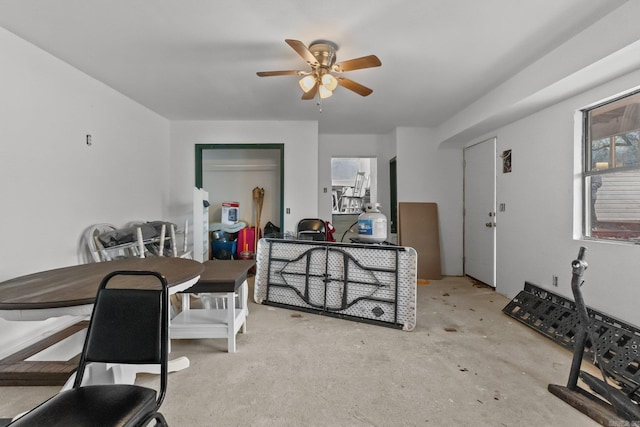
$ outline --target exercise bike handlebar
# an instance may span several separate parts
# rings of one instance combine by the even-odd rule
[[[583,354],[583,350],[587,340],[589,324],[589,318],[587,309],[580,289],[583,283],[582,277],[589,264],[585,261],[586,247],[580,247],[577,260],[572,261],[572,274],[571,287],[578,315],[580,319],[579,330],[575,337],[575,348],[582,350],[580,351],[574,351],[573,359],[568,382],[567,387],[572,390],[576,390]]]

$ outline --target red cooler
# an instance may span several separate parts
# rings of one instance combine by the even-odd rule
[[[240,253],[244,251],[245,252],[250,252],[255,254],[256,250],[255,245],[255,227],[246,227],[238,232],[237,243],[237,258],[240,259]]]

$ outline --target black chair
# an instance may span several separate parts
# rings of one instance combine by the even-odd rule
[[[56,395],[12,422],[10,426],[76,427],[87,426],[145,426],[155,419],[156,425],[168,426],[164,417],[159,411],[166,392],[168,365],[168,291],[166,279],[158,273],[142,271],[116,271],[106,276],[100,283],[73,387]],[[121,384],[97,385],[82,385],[85,368],[91,362],[105,363],[160,364],[160,391],[140,386]],[[154,276],[160,281],[159,289],[144,289],[120,288],[114,286],[125,286],[132,283],[132,277],[122,277],[113,281],[111,287],[107,288],[107,284],[114,276]],[[144,281],[145,288],[152,277],[134,279],[136,283]]]
[[[307,218],[299,221],[297,228],[297,239],[304,240],[325,241],[327,240],[326,231],[326,225],[324,221],[320,219],[313,219]]]

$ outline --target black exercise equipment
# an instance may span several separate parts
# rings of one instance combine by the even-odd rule
[[[615,355],[608,350],[604,353],[598,345],[601,336],[607,333],[607,328],[594,328],[594,323],[591,319],[581,291],[582,282],[582,276],[588,265],[585,259],[586,247],[581,247],[578,254],[578,258],[572,262],[572,277],[571,286],[575,301],[575,309],[579,318],[579,326],[575,336],[575,344],[573,358],[567,386],[550,384],[547,389],[556,396],[601,424],[607,426],[637,425],[640,420],[640,408],[636,400],[640,384],[630,381],[620,381],[620,373],[613,375],[607,369],[607,358],[612,359]],[[602,380],[580,370],[585,351],[589,346],[594,358],[594,364],[601,370]],[[578,386],[579,378],[598,395],[591,393]],[[634,360],[628,360],[627,368],[633,369],[638,362]],[[629,341],[621,335],[618,340]]]

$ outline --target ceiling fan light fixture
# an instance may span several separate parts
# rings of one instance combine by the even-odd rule
[[[299,85],[303,91],[302,100],[311,100],[315,98],[328,98],[336,88],[340,86],[364,97],[370,95],[373,91],[367,87],[345,77],[337,77],[331,74],[382,66],[382,63],[376,55],[370,55],[339,62],[336,62],[336,51],[338,47],[335,43],[325,40],[317,40],[311,43],[308,47],[299,40],[285,39],[285,41],[306,63],[311,69],[306,71],[298,70],[265,71],[257,72],[258,77],[279,76],[289,76],[294,75],[299,77]]]
[[[318,89],[318,93],[321,99],[324,99],[329,97],[333,94],[331,90],[330,90],[326,87],[324,85],[320,85]]]
[[[300,86],[305,93],[310,91],[315,86],[316,82],[315,78],[311,75],[307,75],[300,80],[299,83]]]
[[[328,73],[322,76],[322,83],[323,87],[324,87],[330,91],[332,91],[337,87],[338,83],[335,77]]]

